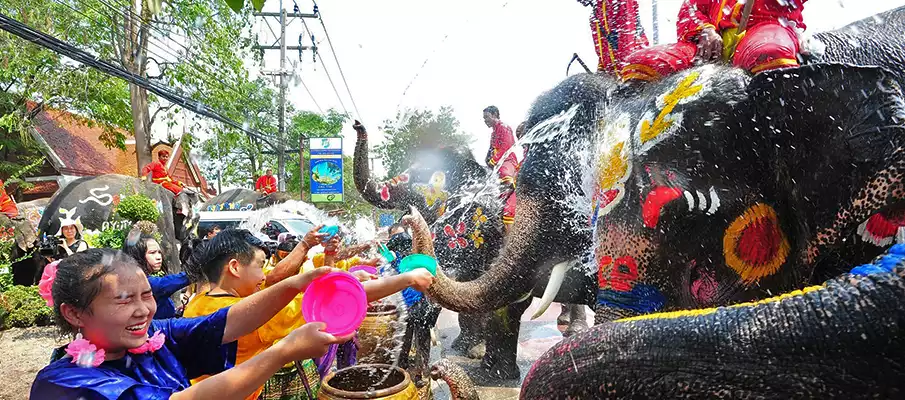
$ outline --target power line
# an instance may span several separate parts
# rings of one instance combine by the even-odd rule
[[[326,65],[323,61],[321,54],[317,51],[317,56],[324,68],[322,69],[324,70],[329,82],[330,83],[337,98],[345,114],[349,114],[334,83]],[[305,28],[310,35],[311,31],[307,25],[306,21],[303,19],[302,21]]]
[[[316,2],[314,2],[315,12],[317,14],[319,14],[319,19],[321,23],[324,30],[327,41],[335,60],[338,69],[346,89],[357,115],[359,119],[363,119],[352,94],[347,81],[345,77],[339,61],[338,56],[332,44],[332,40],[331,40],[322,15],[318,11],[318,7]]]
[[[167,87],[155,83],[104,60],[102,60],[87,52],[45,33],[36,30],[18,21],[0,13],[0,28],[23,39],[72,59],[83,64],[141,87],[169,101],[195,113],[209,117],[259,139],[270,146],[276,148],[270,140],[276,139],[269,137],[255,130],[248,129],[241,124],[226,117],[202,103],[173,92]]]
[[[312,93],[307,86],[302,78],[299,75],[299,79],[302,85],[315,105],[319,112],[319,113],[323,115],[324,113],[323,111],[314,97]]]

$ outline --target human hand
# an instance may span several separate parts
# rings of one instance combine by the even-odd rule
[[[408,278],[408,286],[424,293],[435,280],[435,278],[427,269],[420,268],[402,274]]]
[[[310,231],[306,233],[302,240],[302,242],[309,248],[316,246],[322,242],[324,238],[328,236],[328,233],[323,233],[317,232],[325,226],[322,224],[315,227]]]
[[[378,279],[378,276],[367,272],[362,270],[358,270],[351,273],[354,276],[360,281],[358,282],[366,282],[370,280]]]
[[[321,267],[302,274],[294,275],[291,279],[295,280],[293,283],[296,288],[301,292],[305,291],[312,281],[320,277],[332,272],[343,271],[341,270],[329,267]]]
[[[304,325],[294,330],[288,335],[273,346],[278,351],[283,355],[287,361],[300,360],[321,357],[328,351],[330,345],[344,343],[351,339],[351,335],[341,337],[337,337],[322,331],[326,328],[326,324],[319,322],[312,322]]]
[[[699,34],[697,38],[698,46],[697,59],[704,61],[718,60],[722,57],[723,47],[722,37],[718,34],[714,28],[704,28]]]
[[[358,254],[369,250],[374,245],[370,242],[366,242],[368,243],[357,244],[349,246],[345,246],[338,250],[336,257],[339,260],[344,260],[353,257]]]

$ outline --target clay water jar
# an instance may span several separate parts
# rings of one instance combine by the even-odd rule
[[[357,357],[360,363],[393,363],[395,356],[393,352],[397,347],[394,339],[396,323],[398,318],[396,305],[375,303],[369,306],[366,316],[358,331],[359,348]]]
[[[321,400],[370,399],[391,400],[415,400],[419,398],[419,393],[407,372],[400,368],[385,364],[363,364],[346,368],[329,374],[323,381],[318,397]]]

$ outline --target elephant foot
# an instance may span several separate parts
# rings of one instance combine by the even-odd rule
[[[452,349],[464,354],[468,352],[472,348],[479,344],[481,345],[484,341],[472,336],[470,337],[468,336],[460,335],[452,342],[451,347]]]
[[[564,304],[560,304],[561,308],[561,311],[559,315],[556,320],[558,325],[569,325],[571,320],[570,305]]]
[[[467,352],[467,357],[471,359],[483,359],[486,353],[486,346],[484,342],[481,342],[470,348]]]

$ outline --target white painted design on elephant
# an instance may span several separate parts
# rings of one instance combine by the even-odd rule
[[[108,206],[113,203],[113,196],[106,193],[101,193],[108,191],[110,186],[106,185],[99,188],[94,188],[89,190],[90,196],[86,198],[79,201],[80,204],[86,204],[90,202],[96,203],[102,206]],[[101,200],[102,198],[106,198],[106,200]]]
[[[127,221],[105,221],[102,225],[102,230],[112,229],[121,230],[126,229],[132,225]]]

